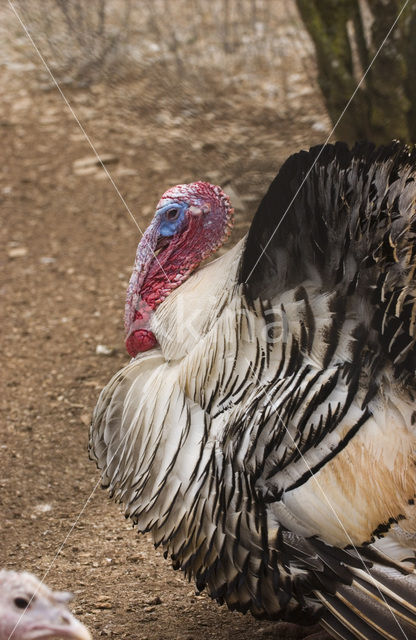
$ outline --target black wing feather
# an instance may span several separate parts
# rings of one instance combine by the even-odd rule
[[[416,336],[416,285],[414,275],[416,267],[416,149],[394,142],[388,146],[377,148],[369,143],[359,143],[351,150],[343,143],[315,147],[292,156],[285,162],[260,205],[249,231],[238,281],[245,284],[245,294],[248,300],[271,299],[281,292],[298,286],[308,279],[319,279],[323,292],[337,293],[344,306],[341,320],[351,309],[363,315],[362,320],[366,329],[364,341],[369,344],[368,358],[371,370],[387,360],[392,363],[397,376],[413,374],[416,364],[415,342]]]

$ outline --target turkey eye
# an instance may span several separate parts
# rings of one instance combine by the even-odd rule
[[[173,221],[177,219],[179,215],[179,209],[175,208],[172,208],[167,211],[165,215],[167,220],[169,221]]]
[[[27,599],[20,597],[18,597],[14,599],[14,603],[17,608],[21,609],[25,609],[29,606],[29,602]]]

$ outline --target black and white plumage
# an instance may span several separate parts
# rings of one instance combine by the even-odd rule
[[[69,612],[66,605],[72,597],[70,593],[54,591],[41,582],[33,575],[27,572],[19,572],[2,569],[0,573],[0,640],[42,640],[48,638],[69,638],[73,640],[91,640],[91,636],[87,628]]]
[[[339,143],[293,155],[286,161],[260,205],[247,237],[222,257],[195,272],[156,307],[149,324],[158,346],[140,355],[115,375],[101,394],[93,416],[90,449],[102,472],[103,485],[119,500],[140,531],[151,531],[156,544],[162,544],[173,563],[215,598],[232,608],[261,617],[307,623],[318,621],[337,639],[416,639],[416,513],[414,503],[416,488],[415,322],[416,314],[416,152],[397,143],[378,149],[364,143],[351,150]]]

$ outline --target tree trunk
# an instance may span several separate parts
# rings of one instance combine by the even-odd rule
[[[406,141],[416,141],[416,11],[416,2],[410,0],[393,30],[386,41],[382,44],[406,0],[297,0],[298,8],[305,25],[315,45],[318,65],[318,80],[324,96],[330,117],[335,125],[365,72],[370,67],[359,89],[335,130],[335,136],[351,143],[357,140],[368,139],[378,143],[386,143],[396,138]]]

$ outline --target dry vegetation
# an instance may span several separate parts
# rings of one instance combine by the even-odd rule
[[[100,388],[127,359],[123,347],[123,297],[139,234],[123,202],[121,195],[142,229],[149,221],[157,196],[173,183],[203,178],[228,186],[237,207],[236,239],[246,231],[257,201],[283,160],[293,151],[326,140],[330,125],[316,84],[313,51],[292,2],[261,0],[169,0],[141,1],[21,0],[12,2],[60,83],[73,111],[107,165],[119,194],[98,162],[72,114],[36,56],[15,15],[6,3],[0,8],[3,33],[0,116],[1,144],[0,185],[2,264],[0,287],[3,300],[2,341],[4,388],[1,395],[1,566],[26,568],[42,576],[49,567],[48,583],[76,591],[76,611],[96,636],[146,639],[302,638],[306,630],[231,614],[202,596],[173,571],[145,537],[138,538],[103,492],[95,490],[98,476],[86,453],[88,421]],[[107,357],[96,347],[101,344],[109,348]]]

